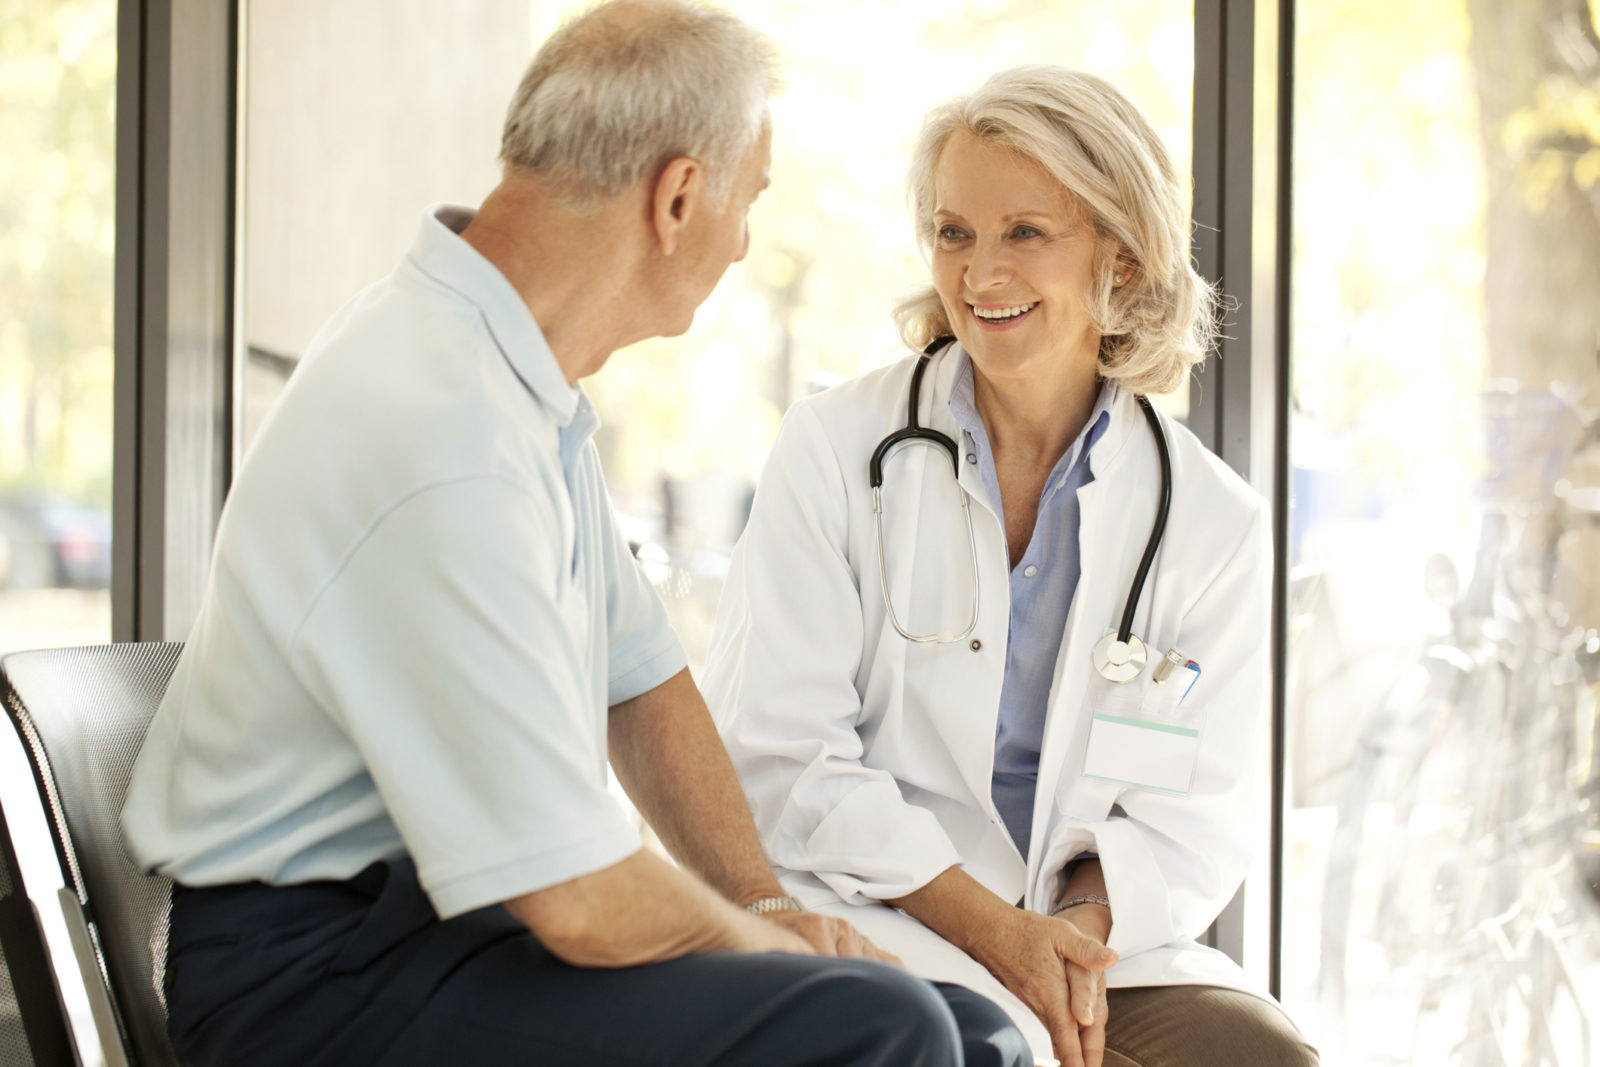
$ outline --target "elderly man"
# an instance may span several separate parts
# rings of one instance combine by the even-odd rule
[[[770,45],[734,17],[675,0],[614,0],[563,26],[537,54],[509,110],[502,150],[504,178],[479,209],[434,208],[396,271],[349,302],[321,331],[246,460],[223,513],[205,603],[136,767],[122,821],[130,851],[144,867],[175,879],[167,987],[171,1034],[183,1061],[195,1064],[1012,1064],[1027,1056],[1020,1037],[994,1005],[955,987],[934,988],[889,965],[845,923],[803,913],[782,894],[759,847],[746,804],[662,608],[616,530],[591,437],[597,420],[577,383],[627,342],[685,331],[697,307],[747,246],[746,212],[768,181]],[[607,790],[607,758],[624,786],[684,868],[655,857]]]

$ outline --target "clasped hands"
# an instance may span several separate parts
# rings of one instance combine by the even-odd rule
[[[970,953],[1034,1012],[1047,1029],[1061,1067],[1101,1067],[1104,1053],[1107,1006],[1105,971],[1117,961],[1117,954],[1105,945],[1110,929],[1110,911],[1095,904],[1083,904],[1051,917],[1023,909],[1013,909],[1009,916],[974,939]]]

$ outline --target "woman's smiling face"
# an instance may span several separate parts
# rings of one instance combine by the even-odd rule
[[[1056,377],[1069,368],[1095,373],[1101,337],[1085,308],[1094,266],[1097,238],[1092,224],[1070,193],[1035,161],[1008,148],[986,142],[962,130],[950,136],[934,171],[932,278],[954,332],[981,372],[991,378]]]

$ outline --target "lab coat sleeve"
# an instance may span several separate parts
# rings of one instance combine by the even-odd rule
[[[924,885],[961,858],[933,813],[907,802],[892,774],[863,763],[862,700],[854,683],[864,655],[863,591],[846,549],[852,532],[846,478],[867,476],[865,460],[858,471],[843,468],[816,414],[801,402],[786,417],[754,501],[749,523],[734,556],[718,613],[717,633],[706,666],[705,691],[747,794],[767,853],[777,867],[812,873],[845,900],[856,903],[899,897]]]
[[[1199,724],[1201,738],[1189,795],[1185,798],[1130,788],[1120,792],[1108,818],[1096,823],[1065,821],[1052,836],[1036,896],[1044,904],[1056,899],[1055,880],[1065,863],[1082,850],[1098,852],[1114,914],[1110,946],[1124,957],[1180,939],[1198,937],[1228,903],[1247,871],[1259,836],[1258,767],[1264,746],[1269,672],[1271,552],[1269,511],[1260,501],[1232,556],[1184,614],[1177,647],[1201,665],[1202,673],[1185,705],[1185,721]]]

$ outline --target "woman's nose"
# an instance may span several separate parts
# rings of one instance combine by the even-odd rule
[[[1004,284],[1011,277],[1011,268],[1005,248],[1000,242],[981,241],[976,243],[966,268],[966,282],[969,288],[976,291]]]

